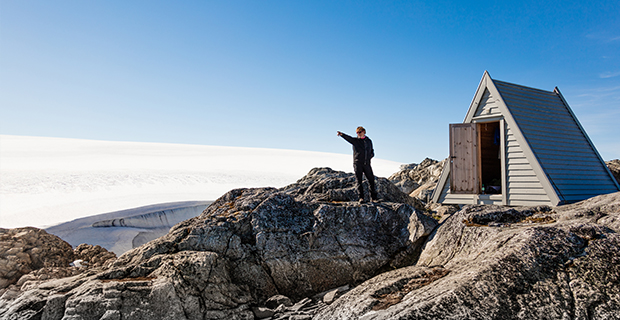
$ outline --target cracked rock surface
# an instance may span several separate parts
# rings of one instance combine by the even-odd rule
[[[412,197],[425,201],[432,193],[440,177],[443,168],[447,162],[447,159],[440,161],[428,158],[426,158],[419,164],[402,165],[400,171],[393,174],[387,179],[392,182],[404,192]]]
[[[597,197],[575,204],[557,207],[508,208],[493,206],[469,206],[451,216],[431,234],[416,265],[382,274],[360,285],[316,315],[314,319],[574,319],[620,319],[620,224],[620,192]]]
[[[253,307],[261,305],[270,297],[281,294],[298,301],[323,291],[346,285],[356,285],[378,274],[382,271],[414,263],[424,241],[438,223],[414,208],[423,208],[419,202],[403,193],[385,178],[378,178],[376,182],[382,203],[358,204],[354,175],[317,167],[296,183],[281,189],[267,188],[232,190],[210,205],[201,215],[178,224],[167,234],[106,263],[97,271],[22,287],[18,296],[0,300],[0,319],[150,319],[254,319]],[[311,314],[292,315],[310,318]]]

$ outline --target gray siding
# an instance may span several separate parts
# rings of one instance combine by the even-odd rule
[[[506,187],[507,205],[516,206],[532,206],[544,204],[547,205],[553,205],[551,200],[531,165],[526,157],[522,148],[517,141],[514,133],[507,124],[505,133],[506,141]]]
[[[501,116],[501,111],[498,104],[498,97],[495,97],[490,94],[489,90],[485,89],[484,93],[480,101],[480,105],[479,105],[475,114],[475,117],[486,116]]]
[[[579,201],[601,194],[616,192],[618,189],[592,146],[560,96],[554,92],[545,91],[494,80],[495,85],[523,135],[561,200],[567,203]],[[514,137],[510,138],[511,132],[507,134],[507,166],[509,189],[509,204],[514,205],[518,201],[534,200],[540,198],[534,181],[526,181],[522,178],[516,179],[517,174],[527,176],[526,172],[530,171],[527,164],[522,163]],[[528,185],[535,187],[528,190],[521,190]],[[511,190],[520,190],[514,196]],[[515,186],[512,182],[520,184]]]

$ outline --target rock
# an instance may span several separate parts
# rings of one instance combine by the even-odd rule
[[[21,237],[28,236],[31,242],[39,245],[42,241],[46,241],[46,245],[35,247],[30,250],[30,255],[23,261],[41,261],[45,267],[40,267],[42,264],[34,264],[28,269],[32,271],[21,276],[15,283],[17,287],[23,290],[36,286],[37,284],[48,280],[74,276],[100,266],[105,262],[115,258],[114,254],[98,246],[94,246],[83,244],[74,250],[65,242],[58,237],[48,234],[43,230],[33,228],[29,228],[26,233],[21,232]],[[77,259],[72,262],[66,263],[72,259]],[[18,244],[16,245],[20,248],[25,248]],[[34,238],[41,238],[35,241]],[[59,256],[64,258],[57,259]],[[7,295],[7,300],[10,300]]]
[[[295,304],[289,309],[293,311],[293,312],[297,312],[301,310],[312,303],[312,300],[308,298],[305,298]]]
[[[618,159],[613,159],[615,160],[607,161],[606,164],[614,177],[619,184],[620,182],[620,160]]]
[[[72,277],[45,282],[25,282],[22,293],[14,299],[0,303],[0,318],[13,314],[19,317],[41,312],[51,297],[67,300],[64,304],[49,310],[49,314],[63,314],[64,318],[96,319],[120,317],[124,319],[254,319],[253,307],[261,305],[270,297],[280,294],[302,301],[286,309],[289,317],[310,317],[323,307],[324,303],[304,298],[332,288],[360,283],[378,274],[383,270],[414,263],[423,242],[437,225],[436,221],[415,208],[423,208],[420,202],[404,194],[385,178],[376,180],[382,203],[357,204],[354,175],[318,167],[294,184],[280,189],[266,188],[232,190],[213,203],[199,216],[177,224],[168,234],[124,254],[117,259],[107,260],[103,257],[97,261],[102,267]],[[83,247],[79,251],[85,261],[99,249]]]
[[[400,165],[400,171],[391,175],[388,179],[391,182],[400,189],[403,193],[408,194],[420,186],[413,178],[409,176],[409,173],[414,171],[418,164],[413,163],[406,165]]]
[[[292,301],[287,297],[283,295],[275,295],[271,297],[264,303],[267,308],[274,309],[278,308],[280,305],[284,305],[286,307],[294,306],[293,305]]]
[[[447,161],[447,158],[440,162],[429,158],[427,158],[417,165],[413,164],[400,166],[402,170],[387,178],[402,191],[410,196],[423,201],[428,202],[441,174],[443,167]]]
[[[290,307],[285,307],[284,305],[280,305],[274,312],[272,319],[289,319],[300,318],[298,319],[312,318],[316,314],[326,308],[328,306],[320,299],[315,299],[305,298],[300,301],[294,305]]]
[[[112,252],[110,252],[98,245],[80,244],[74,250],[74,254],[76,258],[81,260],[86,263],[87,267],[99,267],[104,265],[107,261],[115,259],[116,255]]]
[[[447,205],[435,203],[430,203],[426,204],[425,208],[435,219],[439,219],[440,224],[453,214],[459,211],[460,209],[458,205]]]
[[[255,318],[260,319],[268,318],[272,317],[275,313],[274,310],[268,308],[260,307],[253,307],[252,310],[255,317]]]
[[[7,288],[1,290],[4,290],[1,295],[0,298],[4,300],[12,300],[19,296],[20,292],[21,293],[18,287],[13,285],[12,285]]]
[[[64,305],[67,299],[66,295],[53,295],[47,297],[45,305],[42,310],[42,320],[53,319],[62,319],[64,311]]]
[[[297,201],[306,202],[356,202],[359,198],[356,186],[356,179],[354,174],[339,171],[335,171],[329,168],[316,168],[311,170],[308,174],[294,184],[285,187],[281,190],[296,198]],[[376,178],[375,183],[379,197],[382,201],[409,204],[417,210],[424,211],[424,204],[417,199],[413,199],[402,192],[387,179],[383,178]],[[363,186],[365,191],[365,195],[368,196],[368,183],[364,181]]]
[[[338,297],[350,290],[350,286],[346,285],[337,288],[322,292],[312,297],[313,300],[322,301],[327,304],[331,303]]]
[[[20,277],[31,272],[31,271],[46,267],[68,267],[70,262],[75,260],[73,250],[69,244],[56,236],[49,234],[43,230],[31,227],[26,228],[6,229],[0,229],[0,290],[18,281]]]
[[[287,312],[288,310],[288,308],[284,305],[282,304],[280,305],[273,311],[277,314],[283,314]]]
[[[324,312],[316,316],[317,319],[358,319],[366,315],[371,315],[390,306],[398,303],[410,292],[414,290],[419,289],[446,275],[449,271],[440,266],[430,267],[423,267],[411,266],[384,273],[366,282],[350,291],[338,300],[331,306],[325,309]]]
[[[411,180],[407,179],[408,177],[409,176],[405,176],[405,178],[401,180],[397,181],[394,181],[395,186],[396,186],[402,191],[407,194],[409,194],[418,188],[420,185]]]
[[[104,314],[100,319],[101,320],[121,320],[121,314],[119,310],[107,310]]]
[[[620,236],[615,230],[620,212],[620,193],[593,198],[577,204],[555,208],[544,207],[510,208],[491,206],[468,206],[451,216],[432,233],[416,265],[382,274],[361,284],[315,315],[315,319],[570,319],[618,319],[620,307]]]
[[[418,165],[414,163],[410,164],[404,164],[399,166],[400,171],[411,170],[415,169]]]
[[[32,284],[52,279],[55,279],[73,276],[84,272],[78,268],[72,267],[49,267],[47,268],[41,268],[33,271],[21,277],[16,284],[17,286],[21,287],[28,283]]]
[[[337,289],[330,291],[324,295],[323,300],[323,302],[327,304],[331,304],[335,299],[338,293],[338,289]]]
[[[554,211],[553,218],[559,221],[572,221],[576,223],[593,224],[599,224],[609,228],[616,232],[620,233],[620,204],[620,192],[610,194],[591,198],[578,203],[557,207]]]

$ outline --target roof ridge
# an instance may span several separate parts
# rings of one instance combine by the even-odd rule
[[[517,84],[499,80],[493,79],[492,79],[497,85],[497,83],[502,84],[509,85],[523,88],[531,90],[543,92],[545,93],[557,95],[555,91],[549,91],[541,89],[531,87]]]

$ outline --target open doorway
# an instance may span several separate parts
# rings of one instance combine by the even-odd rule
[[[478,133],[479,167],[479,174],[481,185],[481,194],[501,194],[502,192],[501,188],[502,184],[501,171],[501,155],[500,151],[501,147],[500,122],[487,122],[485,123],[478,123],[477,128]]]

